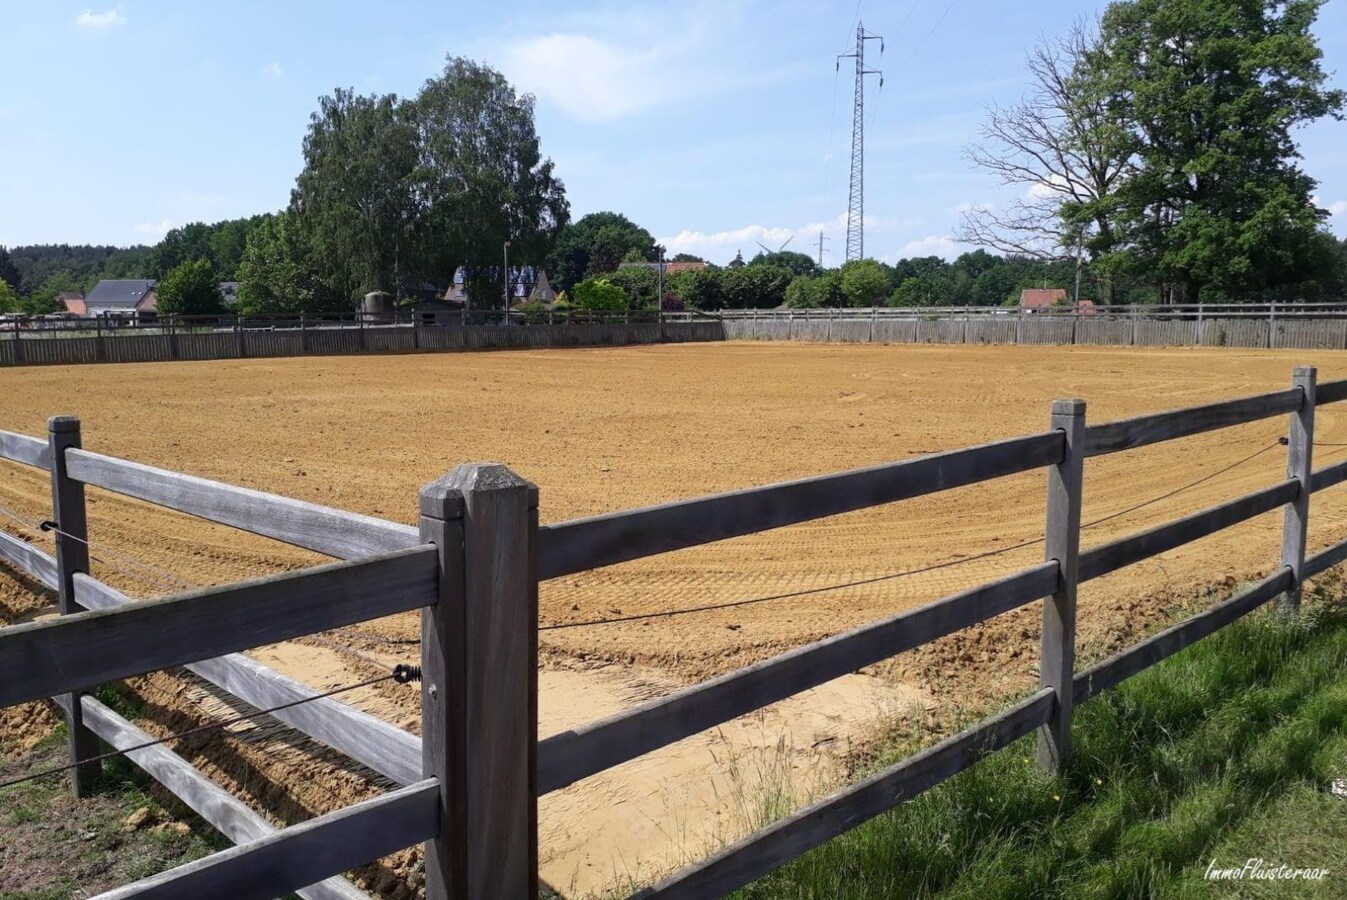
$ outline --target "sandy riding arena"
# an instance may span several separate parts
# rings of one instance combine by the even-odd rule
[[[410,523],[418,489],[462,461],[503,462],[540,486],[541,519],[548,522],[884,462],[1043,430],[1054,397],[1084,397],[1091,423],[1285,388],[1295,363],[1317,364],[1321,381],[1347,377],[1347,355],[1326,352],[1182,349],[831,345],[730,343],[603,349],[24,368],[0,371],[0,428],[40,436],[53,413],[80,415],[85,446],[102,453]],[[1011,572],[1042,559],[1038,543],[911,575],[907,573],[1035,540],[1043,534],[1044,474],[1032,472],[969,488],[547,582],[541,590],[542,736],[698,680]],[[804,797],[853,765],[882,719],[916,735],[1036,682],[1037,607],[1029,607],[686,741],[542,799],[542,877],[569,896],[658,872],[753,824],[767,790]],[[1087,547],[1232,498],[1284,478],[1286,421],[1277,419],[1092,460],[1086,464],[1084,521]],[[318,556],[91,489],[89,513],[95,576],[143,598],[313,564]],[[1276,512],[1081,587],[1080,653],[1086,662],[1270,569],[1278,557],[1282,514]],[[275,728],[245,725],[220,741],[183,747],[207,771],[268,812],[299,819],[374,792],[378,778]],[[418,659],[419,619],[405,615],[257,651],[255,657],[320,689],[360,679],[375,665]],[[224,713],[226,701],[203,684],[173,673],[135,681],[161,722],[181,725]],[[48,516],[51,490],[42,473],[0,462],[2,527],[50,549],[46,536],[22,524]],[[405,728],[419,728],[416,691],[385,683],[346,698]],[[1347,537],[1347,488],[1315,494],[1311,551]],[[0,623],[48,614],[50,599],[0,570]],[[1331,406],[1318,413],[1316,468],[1347,457],[1347,414]],[[406,854],[363,876],[365,885],[392,897],[412,863]],[[0,750],[22,730],[0,719]]]

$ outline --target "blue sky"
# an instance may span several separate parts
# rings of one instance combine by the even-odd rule
[[[42,242],[153,243],[171,226],[275,210],[284,206],[301,161],[301,139],[318,96],[342,85],[364,92],[413,93],[453,53],[486,61],[538,96],[537,127],[578,216],[605,208],[623,212],[668,244],[721,262],[758,251],[757,242],[815,253],[820,229],[829,239],[824,261],[833,265],[843,256],[848,177],[852,77],[834,69],[835,55],[853,45],[857,0],[610,3],[477,3],[412,0],[338,3],[285,0],[223,2],[0,0],[0,245]],[[886,38],[883,90],[872,79],[867,100],[867,254],[881,258],[960,252],[950,237],[964,207],[1014,198],[962,158],[989,104],[1011,102],[1024,91],[1023,56],[1033,43],[1101,10],[1104,3],[1063,0],[860,0],[860,19]],[[1329,121],[1300,132],[1306,170],[1320,181],[1319,203],[1334,211],[1330,227],[1347,235],[1347,124]],[[1347,86],[1347,2],[1327,3],[1316,29],[1336,85]]]

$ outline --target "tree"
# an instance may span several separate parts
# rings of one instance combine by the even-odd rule
[[[705,262],[704,259],[696,255],[684,252],[680,252],[673,257],[670,261],[675,262]]]
[[[630,309],[654,308],[659,284],[659,277],[656,271],[646,265],[627,265],[610,274],[603,276],[608,282],[621,288],[628,300],[628,304]]]
[[[774,251],[765,253],[760,253],[753,257],[748,265],[772,265],[787,269],[797,276],[804,275],[816,275],[820,270],[814,259],[806,254],[794,251]]]
[[[238,312],[247,315],[285,313],[339,311],[349,307],[346,296],[321,277],[311,251],[296,225],[293,214],[282,212],[263,220],[249,233],[245,250],[238,268],[239,291]]]
[[[21,286],[22,278],[8,251],[4,246],[0,246],[0,281],[6,282],[16,295]]]
[[[160,312],[171,314],[196,315],[218,313],[223,307],[218,280],[210,260],[201,260],[183,263],[168,272],[156,285],[158,300],[157,307]]]
[[[567,289],[585,278],[617,271],[622,260],[632,257],[646,261],[656,261],[655,239],[649,232],[618,213],[604,211],[589,214],[561,229],[554,248],[547,260],[547,270],[552,283],[562,289]]]
[[[1079,23],[1058,41],[1040,43],[1026,58],[1033,89],[1021,102],[1008,107],[993,107],[981,131],[985,143],[966,149],[966,158],[995,175],[1002,184],[1015,186],[1024,192],[1005,209],[985,205],[966,212],[956,236],[961,242],[994,248],[1000,252],[1042,259],[1057,259],[1090,251],[1095,257],[1115,250],[1118,212],[1115,191],[1134,169],[1136,137],[1114,114],[1114,99],[1093,63],[1098,40]]]
[[[352,307],[356,297],[370,290],[398,290],[407,279],[414,256],[415,223],[420,213],[412,178],[417,165],[417,130],[406,109],[396,96],[361,96],[348,89],[339,89],[331,96],[320,98],[318,111],[312,115],[303,146],[305,164],[292,191],[291,208],[318,264],[328,271]]]
[[[511,241],[511,260],[521,265],[542,265],[571,215],[563,183],[555,175],[553,161],[542,156],[534,121],[535,100],[531,94],[519,94],[498,71],[466,59],[449,56],[442,76],[427,81],[417,96],[412,112],[417,134],[416,196],[424,203],[424,227],[417,232],[427,277],[447,284],[459,266],[466,271],[469,294],[475,302],[500,303],[500,269],[496,266],[505,241]]]
[[[891,273],[887,266],[875,260],[866,258],[847,262],[840,269],[840,285],[848,306],[857,307],[866,307],[880,305],[889,294],[893,287]]]
[[[712,311],[724,308],[725,300],[722,279],[724,271],[713,265],[703,269],[690,270],[678,273],[671,277],[669,286],[673,293],[688,307],[701,310]]]
[[[784,303],[786,290],[794,276],[788,269],[769,265],[743,265],[722,270],[721,285],[724,305],[728,308],[753,309],[766,309],[779,307]]]
[[[627,296],[622,289],[605,278],[595,278],[583,281],[576,285],[573,291],[574,303],[580,309],[594,311],[622,311],[628,308]]]
[[[1345,92],[1327,88],[1318,45],[1310,30],[1323,0],[1204,0],[1133,0],[1111,4],[1102,18],[1100,42],[1087,58],[1104,86],[1100,93],[1111,98],[1111,111],[1137,139],[1137,171],[1117,187],[1125,240],[1160,286],[1162,299],[1196,302],[1207,288],[1233,297],[1301,280],[1315,263],[1313,236],[1326,214],[1310,201],[1316,182],[1297,166],[1300,156],[1291,131],[1325,115],[1341,119]]]
[[[17,292],[6,279],[0,277],[0,313],[12,313],[20,310],[20,298]]]

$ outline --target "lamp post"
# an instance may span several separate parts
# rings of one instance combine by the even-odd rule
[[[510,324],[510,310],[511,304],[508,257],[508,251],[512,242],[507,239],[504,243],[503,253],[504,257],[503,281],[505,320],[506,325]]]

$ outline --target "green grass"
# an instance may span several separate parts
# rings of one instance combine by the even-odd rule
[[[1017,743],[916,799],[820,847],[739,893],[744,898],[881,898],[935,896],[965,898],[1068,898],[1347,897],[1347,801],[1327,792],[1332,779],[1347,779],[1347,608],[1316,605],[1292,623],[1260,611],[1076,709],[1073,755],[1058,777],[1042,775],[1032,762],[1032,737]],[[1207,881],[1207,866],[1240,867],[1250,858],[1263,858],[1268,866],[1327,867],[1330,877],[1319,882]],[[890,763],[913,750],[908,746],[887,759]]]

